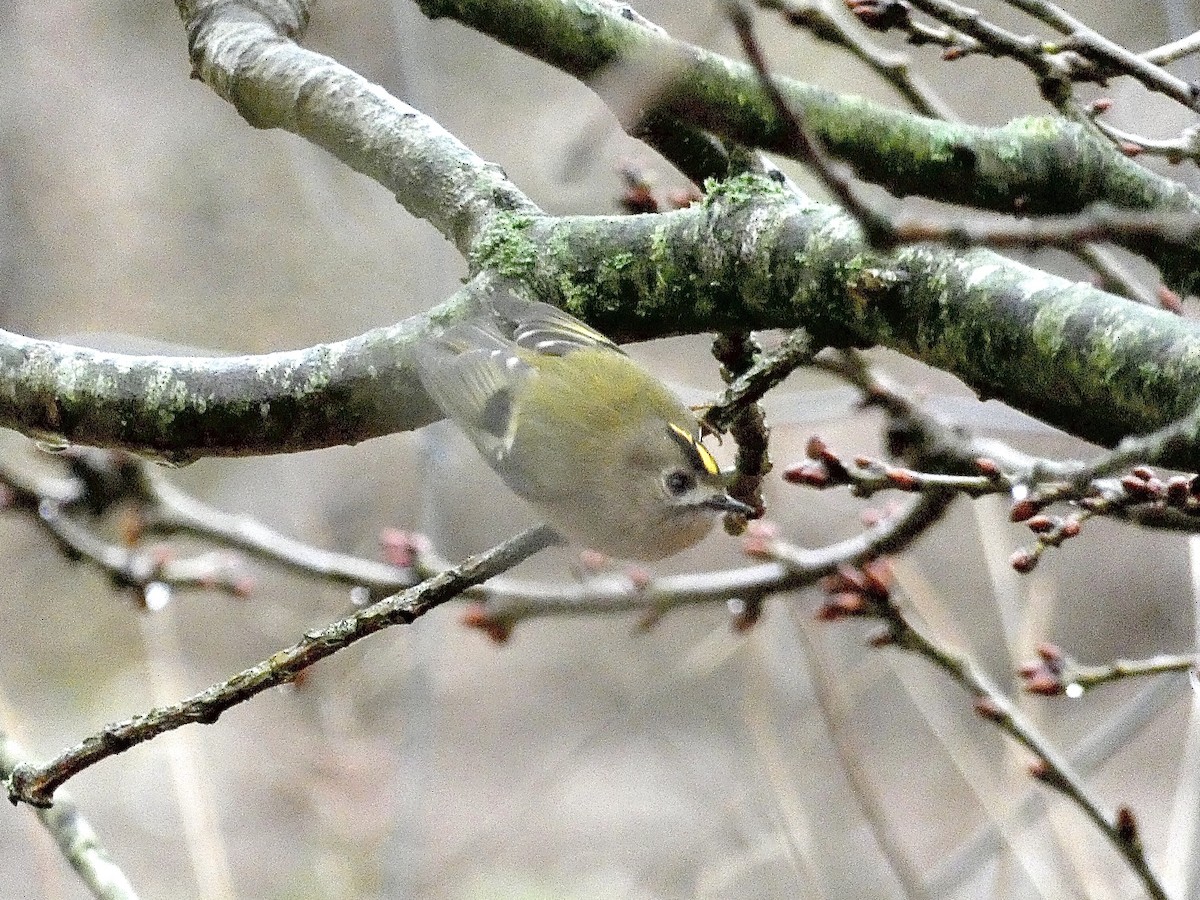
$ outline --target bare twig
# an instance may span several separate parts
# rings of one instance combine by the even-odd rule
[[[949,674],[976,699],[976,709],[982,717],[994,723],[1037,757],[1038,762],[1031,770],[1034,775],[1072,800],[1095,824],[1121,854],[1141,880],[1149,895],[1157,900],[1168,900],[1165,891],[1150,868],[1137,833],[1126,826],[1123,810],[1109,817],[1065,758],[1042,736],[1017,708],[968,657],[953,652],[939,644],[904,619],[898,612],[888,616],[895,641],[901,648],[916,652]]]
[[[1081,774],[1093,773],[1130,745],[1150,721],[1178,702],[1178,687],[1167,678],[1151,683],[1101,722],[1066,753],[1069,762]],[[978,828],[974,834],[966,838],[930,871],[926,887],[928,897],[954,896],[992,860],[1001,844],[1001,833],[1009,829],[1030,827],[1045,813],[1046,793],[1031,789],[1012,804],[1003,822],[990,821]]]
[[[723,392],[704,412],[702,418],[708,427],[717,432],[727,430],[743,408],[758,401],[796,369],[811,362],[817,350],[807,332],[802,329],[797,329],[787,335],[781,344],[775,350],[760,356],[750,367],[739,373]]]
[[[1154,899],[1166,900],[1166,892],[1147,863],[1132,811],[1122,806],[1113,817],[1107,814],[1076,771],[969,656],[951,649],[914,622],[892,596],[890,569],[879,564],[866,566],[860,571],[843,570],[826,586],[831,596],[822,612],[822,618],[831,620],[854,615],[881,618],[887,630],[871,640],[874,647],[894,646],[921,656],[952,677],[974,698],[975,712],[995,725],[1036,756],[1029,772],[1047,786],[1056,789],[1079,807],[1122,855]],[[764,554],[785,560],[793,553],[784,542],[774,542],[763,547]]]
[[[417,579],[413,571],[381,562],[327,550],[296,540],[274,530],[250,516],[232,514],[213,507],[179,489],[160,473],[143,466],[144,506],[145,525],[147,529],[171,534],[185,532],[240,550],[282,567],[332,582],[365,588],[373,598],[413,585]]]
[[[1076,215],[1058,218],[1042,218],[1017,221],[939,222],[910,220],[897,222],[894,228],[895,240],[900,243],[940,242],[962,247],[984,245],[1000,248],[1023,248],[1056,247],[1073,250],[1086,242],[1127,239],[1132,240],[1155,238],[1182,243],[1194,241],[1200,234],[1200,218],[1192,214],[1132,213],[1101,206],[1093,206]]]
[[[769,431],[762,406],[758,401],[747,396],[741,403],[729,426],[729,433],[737,447],[735,458],[735,473],[728,489],[732,496],[753,507],[760,517],[766,509],[762,491],[763,481],[772,468],[769,452]],[[756,367],[762,358],[762,349],[755,337],[749,332],[724,332],[715,336],[711,352],[720,364],[720,374],[727,384],[731,384]],[[724,519],[725,531],[730,534],[742,534],[748,519],[743,515],[726,515]]]
[[[137,900],[136,892],[126,875],[112,859],[87,820],[67,792],[61,792],[55,799],[53,808],[36,810],[38,818],[53,838],[65,857],[97,900]],[[28,762],[29,756],[20,745],[0,729],[0,780],[8,780],[15,768]]]
[[[1014,59],[1025,65],[1037,78],[1043,97],[1062,113],[1072,119],[1079,118],[1073,103],[1072,81],[1078,73],[1070,58],[1058,52],[1059,49],[1036,37],[1018,35],[983,18],[977,11],[947,0],[911,0],[912,6],[939,21],[972,38],[976,43],[972,46],[964,46],[961,55],[972,50]]]
[[[1139,54],[1142,59],[1156,66],[1164,66],[1190,55],[1200,51],[1200,32],[1196,32],[1181,39]]]
[[[725,0],[725,9],[737,33],[744,53],[759,77],[762,87],[785,126],[787,146],[813,168],[839,204],[858,220],[868,240],[876,247],[889,247],[892,243],[893,229],[888,218],[857,197],[852,186],[853,179],[828,156],[818,140],[807,128],[799,111],[790,107],[772,78],[763,53],[755,35],[750,13],[741,0]]]
[[[1200,94],[1195,86],[1163,69],[1152,61],[1125,48],[1102,35],[1049,0],[1005,0],[1012,6],[1049,25],[1068,37],[1067,47],[1099,64],[1106,70],[1112,70],[1129,75],[1151,90],[1169,97],[1194,111],[1200,112]]]
[[[1200,130],[1194,125],[1190,125],[1182,130],[1177,136],[1166,138],[1155,138],[1121,129],[1102,118],[1101,114],[1106,111],[1105,104],[1093,104],[1088,111],[1088,117],[1098,130],[1111,140],[1124,153],[1129,156],[1139,156],[1144,154],[1166,158],[1170,163],[1178,163],[1186,159],[1196,160],[1200,158]]]
[[[807,29],[812,35],[833,45],[845,48],[893,86],[915,111],[930,117],[955,122],[958,117],[951,108],[929,84],[912,71],[906,56],[889,52],[866,40],[854,30],[845,27],[826,0],[757,0],[761,8],[779,11],[791,25]]]
[[[1162,306],[1160,298],[1130,274],[1114,259],[1112,254],[1094,244],[1086,243],[1070,248],[1070,252],[1098,274],[1102,289],[1125,297],[1135,302],[1154,307]]]
[[[1096,686],[1124,679],[1195,671],[1199,657],[1196,653],[1180,654],[1163,654],[1144,659],[1118,659],[1109,663],[1090,665],[1080,663],[1064,653],[1056,645],[1043,643],[1038,648],[1038,658],[1021,666],[1020,672],[1026,690],[1031,693],[1046,695],[1065,695],[1075,698]]]
[[[482,617],[471,624],[509,627],[525,619],[548,616],[637,612],[662,613],[682,606],[735,600],[744,603],[813,584],[845,565],[857,565],[867,560],[900,552],[942,518],[954,495],[948,493],[922,495],[908,509],[847,540],[814,550],[789,546],[788,558],[737,569],[662,577],[641,583],[625,576],[590,579],[579,585],[502,584],[495,591],[490,584],[477,592],[484,597],[480,610]],[[748,553],[755,556],[763,542],[772,540],[765,528],[761,532],[753,526],[747,541]]]
[[[93,531],[68,515],[62,508],[49,503],[42,503],[38,509],[38,520],[63,548],[68,555],[87,560],[105,571],[116,586],[144,590],[151,584],[171,585],[177,588],[201,590],[218,589],[234,596],[244,596],[249,588],[249,582],[236,557],[226,553],[211,552],[192,557],[177,558],[165,551],[131,549],[104,541]]]
[[[74,775],[107,758],[158,735],[191,723],[212,724],[228,709],[272,687],[289,682],[308,666],[382,629],[397,624],[409,624],[436,607],[460,595],[464,590],[508,569],[558,540],[555,533],[544,525],[521,532],[509,540],[411,588],[387,598],[329,626],[307,632],[300,641],[236,675],[172,706],[158,708],[125,721],[112,724],[41,766],[23,763],[15,767],[8,781],[9,800],[46,808],[51,804],[55,790]]]
[[[28,513],[55,541],[68,557],[87,561],[106,573],[116,586],[144,591],[152,584],[197,590],[218,589],[235,596],[243,596],[249,588],[248,578],[236,559],[226,553],[213,552],[178,559],[165,548],[142,549],[118,545],[107,540],[76,514],[78,508],[86,505],[89,499],[88,489],[79,480],[36,474],[8,461],[0,460],[0,484],[6,489],[8,506]]]

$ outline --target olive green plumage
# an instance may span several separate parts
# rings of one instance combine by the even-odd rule
[[[729,497],[715,462],[702,444],[696,419],[672,393],[600,333],[551,305],[524,300],[502,289],[483,302],[476,315],[419,345],[415,357],[421,383],[443,412],[461,428],[512,490],[530,502],[565,536],[588,547],[624,558],[659,559],[698,542],[709,530],[718,511],[750,512],[748,508]]]

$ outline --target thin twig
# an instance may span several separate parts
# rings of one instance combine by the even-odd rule
[[[1031,70],[1037,78],[1043,97],[1062,113],[1072,119],[1079,118],[1073,103],[1072,81],[1074,74],[1073,68],[1061,54],[1056,55],[1046,43],[1037,37],[1020,35],[994,24],[981,16],[978,11],[947,0],[911,0],[911,6],[973,38],[978,44],[977,52],[1016,59]]]
[[[1044,695],[1066,695],[1074,698],[1097,686],[1125,679],[1195,671],[1200,658],[1196,653],[1178,654],[1162,654],[1143,659],[1118,659],[1102,664],[1083,664],[1063,653],[1054,645],[1044,644],[1039,646],[1039,658],[1022,666],[1020,672],[1027,692]]]
[[[1116,261],[1111,253],[1092,243],[1084,243],[1070,248],[1070,252],[1099,275],[1102,289],[1125,297],[1135,302],[1157,308],[1162,305],[1158,297],[1135,278],[1122,266]]]
[[[1152,61],[1129,50],[1102,35],[1049,0],[1005,0],[1012,6],[1050,25],[1068,37],[1070,48],[1107,69],[1112,69],[1133,77],[1149,89],[1169,97],[1194,111],[1200,112],[1200,96],[1195,86],[1163,69]]]
[[[845,48],[893,86],[915,111],[930,117],[947,121],[957,121],[958,117],[952,109],[930,85],[912,71],[906,56],[889,52],[866,40],[854,30],[847,28],[824,0],[758,0],[759,7],[779,11],[790,25],[804,28],[815,37],[836,46]]]
[[[730,495],[752,507],[756,517],[761,517],[766,509],[762,488],[765,477],[771,470],[769,432],[764,411],[757,399],[743,401],[730,423],[728,432],[736,446],[734,473],[728,488]],[[751,332],[721,332],[713,339],[712,354],[720,364],[720,374],[727,384],[732,384],[761,362],[762,348]],[[745,531],[749,519],[743,514],[725,514],[723,523],[726,534],[739,535]],[[756,604],[749,604],[741,622],[747,626],[756,621],[760,607]]]
[[[176,558],[167,552],[126,548],[103,540],[96,533],[67,514],[64,509],[44,501],[38,508],[37,519],[69,555],[87,560],[107,573],[116,586],[143,589],[154,583],[163,584],[185,589],[204,590],[216,589],[237,597],[245,596],[249,589],[249,580],[236,558],[229,554],[214,551],[191,557]]]
[[[838,203],[858,220],[869,242],[874,246],[882,248],[892,245],[892,227],[888,218],[858,198],[852,187],[852,180],[827,154],[817,138],[808,129],[799,110],[791,108],[772,78],[761,47],[755,34],[750,13],[741,0],[725,0],[725,9],[742,45],[742,49],[758,76],[762,87],[785,126],[787,146],[812,167]]]
[[[1175,243],[1190,243],[1200,237],[1200,217],[1190,213],[1167,214],[1119,211],[1103,205],[1094,205],[1073,216],[1020,220],[938,222],[915,220],[897,222],[894,227],[895,240],[900,243],[939,242],[961,247],[984,245],[1000,248],[1028,248],[1055,247],[1071,250],[1086,242],[1156,238]]]
[[[9,507],[26,512],[50,535],[69,558],[85,560],[106,573],[116,586],[144,590],[153,582],[177,588],[199,590],[218,589],[234,596],[243,596],[249,588],[249,580],[236,559],[225,553],[211,552],[189,557],[176,558],[164,548],[141,549],[118,545],[104,538],[90,525],[81,520],[82,510],[90,499],[87,487],[78,479],[41,475],[5,460],[0,460],[0,483],[6,491],[5,499]]]
[[[63,791],[56,798],[53,808],[35,810],[39,820],[51,835],[65,857],[97,900],[137,900],[136,892],[126,875],[114,861],[69,794]],[[0,729],[0,780],[7,780],[16,768],[27,763],[29,758],[24,749],[4,731]]]
[[[813,359],[817,350],[805,329],[798,329],[788,334],[776,349],[759,357],[750,367],[739,373],[716,400],[705,409],[702,418],[704,423],[715,432],[726,431],[743,408],[758,401],[799,367],[809,364]]]
[[[1163,66],[1200,51],[1200,31],[1199,31],[1178,40],[1144,52],[1139,54],[1142,59],[1156,66]]]
[[[941,519],[954,497],[950,492],[924,494],[906,510],[849,539],[818,549],[802,549],[789,545],[788,558],[738,569],[663,577],[639,584],[627,577],[594,578],[577,585],[504,585],[502,590],[493,592],[490,585],[481,589],[483,621],[507,627],[533,617],[636,612],[661,613],[680,606],[736,600],[755,600],[809,586],[845,566],[900,552]],[[752,534],[747,540],[750,555],[758,555],[756,548],[764,539]]]
[[[288,683],[308,666],[374,633],[392,625],[409,624],[436,607],[460,595],[464,590],[512,567],[559,539],[546,525],[524,531],[492,549],[404,591],[387,598],[328,626],[307,632],[300,641],[232,677],[182,701],[106,727],[43,765],[20,764],[12,771],[8,786],[10,800],[44,808],[51,804],[55,790],[68,779],[100,761],[158,735],[191,723],[213,724],[224,711],[272,687]]]
[[[978,876],[979,871],[992,862],[1001,846],[1001,832],[1032,827],[1044,813],[1047,795],[1031,788],[1013,802],[1002,822],[990,821],[977,828],[974,834],[965,838],[930,871],[925,891],[929,897],[957,896],[962,892],[962,886]],[[1081,740],[1075,743],[1066,754],[1069,762],[1081,775],[1095,772],[1130,745],[1152,719],[1178,703],[1178,686],[1165,679],[1150,684],[1100,723]]]
[[[1150,867],[1139,839],[1125,827],[1122,815],[1110,817],[1092,795],[1083,780],[1068,762],[1036,729],[1007,696],[1002,693],[969,657],[951,651],[911,624],[895,606],[889,604],[888,617],[897,646],[919,654],[953,677],[975,698],[977,711],[1036,756],[1040,764],[1033,772],[1038,778],[1070,799],[1085,813],[1125,859],[1141,880],[1150,896],[1159,900],[1167,900],[1167,894]]]
[[[147,506],[144,511],[146,528],[167,533],[186,532],[253,555],[276,565],[335,583],[365,587],[373,598],[411,586],[416,580],[413,571],[385,563],[324,549],[290,538],[250,516],[229,513],[211,506],[179,489],[160,473],[145,465],[142,476]]]
[[[951,649],[914,622],[892,596],[890,571],[886,567],[868,566],[857,572],[843,570],[827,589],[832,595],[822,612],[823,619],[835,619],[853,615],[880,618],[886,623],[886,632],[871,639],[874,647],[894,647],[917,654],[945,672],[972,695],[976,711],[1036,756],[1030,773],[1074,802],[1123,856],[1155,900],[1166,900],[1167,895],[1147,862],[1132,812],[1122,807],[1114,817],[1107,815],[1077,772],[969,656]],[[764,544],[763,554],[785,563],[795,552],[784,541]]]

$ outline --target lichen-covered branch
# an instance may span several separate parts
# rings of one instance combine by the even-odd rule
[[[122,448],[171,463],[184,463],[201,457],[278,453],[349,443],[427,424],[440,418],[405,361],[406,348],[429,323],[424,318],[370,331],[350,340],[273,354],[220,358],[136,356],[95,351],[0,331],[0,425],[49,442]]]
[[[984,397],[996,397],[1073,434],[1110,446],[1126,435],[1153,431],[1185,417],[1200,398],[1200,333],[1185,320],[1025,266],[987,250],[956,251],[924,246],[907,247],[888,254],[871,252],[854,222],[840,211],[801,200],[767,179],[743,176],[715,187],[701,205],[671,213],[643,216],[513,220],[506,234],[499,232],[476,264],[519,278],[541,294],[610,333],[629,339],[710,330],[806,327],[816,344],[884,345],[956,375]],[[1162,462],[1191,470],[1199,468],[1197,451],[1176,445]]]
[[[121,356],[0,333],[0,425],[48,440],[120,448],[178,463],[202,456],[284,452],[348,443],[421,426],[438,417],[407,363],[407,348],[432,328],[461,316],[490,276],[514,278],[618,338],[648,338],[683,332],[805,326],[819,342],[890,346],[956,374],[985,396],[997,396],[1081,436],[1109,443],[1177,420],[1196,398],[1194,336],[1182,323],[1133,309],[1106,294],[1045,275],[984,251],[963,254],[914,247],[885,257],[870,253],[853,222],[833,208],[808,203],[768,180],[744,176],[716,188],[701,207],[656,216],[550,218],[519,199],[501,176],[426,119],[327,59],[305,54],[288,39],[304,20],[304,8],[260,3],[249,12],[235,4],[184,4],[196,67],[255,124],[288,127],[323,144],[362,168],[376,154],[395,159],[369,171],[398,193],[415,189],[414,212],[449,205],[440,226],[469,251],[473,271],[487,274],[431,313],[353,339],[294,352],[217,359]],[[654,29],[616,19],[605,5],[597,8],[599,34],[629,26],[651,42],[663,39]],[[357,109],[357,121],[385,125],[378,132],[340,119],[350,112],[310,105],[323,91]],[[578,12],[550,4],[574,28]],[[749,97],[759,88],[747,70]],[[525,21],[536,34],[545,23]]]
[[[407,364],[407,350],[424,333],[470,314],[475,298],[499,277],[582,318],[620,340],[710,331],[806,327],[815,344],[886,346],[956,375],[984,397],[996,397],[1080,437],[1112,446],[1127,435],[1151,432],[1183,418],[1200,401],[1200,334],[1188,321],[1025,266],[989,251],[913,246],[885,254],[870,250],[854,221],[836,208],[810,203],[768,178],[747,175],[713,186],[702,204],[658,215],[567,217],[504,215],[496,218],[477,246],[472,266],[482,273],[454,297],[422,316],[339,343],[265,356],[210,359],[119,356],[0,333],[0,425],[38,436],[186,460],[200,456],[284,452],[345,443],[423,426],[438,416]],[[1174,440],[1160,462],[1189,470],[1200,470],[1200,442],[1185,434]]]
[[[292,39],[306,25],[308,4],[302,0],[260,0],[235,4],[224,0],[176,0],[187,31],[194,74],[232,104],[250,125],[261,128],[281,128],[302,136],[389,189],[410,212],[429,221],[464,253],[498,210],[536,212],[538,208],[509,181],[498,165],[486,163],[436,122],[333,59],[300,47]]]
[[[929,119],[777,76],[774,83],[828,154],[849,164],[860,179],[884,186],[898,196],[919,195],[981,209],[1028,214],[1076,214],[1098,203],[1130,211],[1200,212],[1200,202],[1179,183],[1153,173],[1125,157],[1087,126],[1047,117],[1019,119],[995,129]],[[592,79],[607,67],[656,56],[662,86],[645,104],[646,115],[667,116],[699,126],[736,143],[787,154],[793,151],[788,125],[778,114],[752,67],[673,39],[622,13],[622,4],[598,0],[418,0],[427,16],[452,18],[581,79]],[[1151,258],[1172,288],[1188,294],[1200,280],[1195,243],[1132,236],[1122,241],[1127,248]]]

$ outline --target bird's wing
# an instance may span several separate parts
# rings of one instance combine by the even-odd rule
[[[611,340],[577,319],[548,304],[523,299],[503,288],[484,301],[474,316],[421,343],[415,351],[416,370],[425,389],[438,407],[464,431],[482,455],[517,493],[534,498],[545,493],[545,473],[523,469],[509,458],[519,423],[518,397],[540,373],[532,361],[536,355],[559,357],[588,347],[625,355]]]
[[[561,356],[581,348],[601,348],[622,354],[620,348],[607,337],[566,312],[546,303],[525,300],[503,289],[490,299],[489,306],[499,331],[521,347],[532,352],[553,356]]]
[[[414,352],[417,372],[424,388],[443,413],[461,428],[493,467],[500,469],[510,447],[515,426],[513,401],[528,379],[536,376],[536,370],[517,354],[515,344],[502,336],[487,322],[481,323],[472,321],[453,326],[441,335],[420,344]]]

